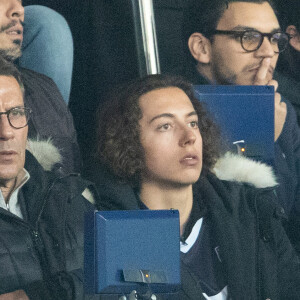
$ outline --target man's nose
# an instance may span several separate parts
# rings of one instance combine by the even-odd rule
[[[261,57],[273,57],[275,54],[274,48],[268,38],[265,36],[263,40],[262,44],[258,50],[256,52],[257,55]]]
[[[10,124],[8,120],[7,115],[1,115],[0,118],[0,140],[8,140],[14,137],[14,130],[12,126]]]
[[[22,1],[16,0],[10,0],[11,3],[10,4],[9,8],[7,12],[7,17],[11,19],[21,19],[23,22],[24,18],[24,8],[21,2]]]
[[[186,128],[183,128],[181,133],[180,144],[181,146],[185,146],[194,144],[196,140],[196,136],[194,132],[195,129],[188,127],[184,127]]]

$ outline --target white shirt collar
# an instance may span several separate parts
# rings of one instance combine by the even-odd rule
[[[23,219],[23,214],[22,216],[20,205],[18,201],[18,193],[21,187],[30,179],[30,175],[24,167],[23,170],[18,174],[15,186],[13,191],[11,194],[9,199],[7,203],[5,202],[1,189],[0,190],[0,207],[14,214]]]

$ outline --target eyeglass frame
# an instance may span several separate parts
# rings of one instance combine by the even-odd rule
[[[20,129],[26,127],[28,124],[32,111],[30,108],[26,107],[14,107],[5,112],[0,112],[0,116],[3,115],[7,115],[7,118],[9,123],[12,128],[16,129]],[[26,117],[26,121],[27,121],[25,125],[20,127],[16,127],[12,125],[9,115],[12,111],[16,110],[17,109],[24,109],[24,110]]]
[[[242,47],[245,51],[249,53],[257,51],[261,46],[263,44],[264,38],[264,37],[268,37],[269,42],[271,43],[270,39],[271,39],[274,34],[279,33],[286,35],[288,39],[287,38],[287,43],[285,48],[283,50],[279,51],[278,52],[274,50],[275,53],[280,53],[286,50],[289,42],[292,37],[287,33],[279,30],[271,33],[263,33],[259,31],[254,29],[242,30],[220,30],[216,29],[210,34],[213,35],[217,34],[228,35],[232,35],[238,37],[240,37],[240,43]],[[248,32],[256,32],[260,34],[261,36],[261,40],[256,49],[250,50],[245,49],[242,42],[242,39],[245,33],[247,33]]]

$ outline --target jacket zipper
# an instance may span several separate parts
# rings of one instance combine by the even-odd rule
[[[76,173],[71,173],[71,174],[64,176],[55,178],[51,184],[46,192],[46,193],[44,197],[44,202],[42,206],[36,222],[36,228],[35,226],[37,233],[38,231],[38,224],[39,222],[45,207],[47,201],[48,195],[49,197],[50,192],[56,183],[58,181],[64,178],[72,176],[78,176],[78,174]]]
[[[35,228],[31,229],[32,237],[33,235],[34,244],[36,245],[40,259],[41,264],[44,278],[48,274],[47,270],[49,270],[47,260],[45,257],[44,249],[44,245],[39,233],[39,224],[42,214],[44,210],[50,193],[57,181],[61,180],[62,178],[70,176],[71,175],[66,175],[68,176],[59,177],[55,178],[51,184],[48,188],[44,197],[44,201],[35,224]]]
[[[43,252],[43,248],[44,248],[42,241],[39,235],[39,232],[34,229],[32,231],[31,229],[31,234],[33,238],[34,244],[35,245],[40,257]]]
[[[39,224],[42,214],[44,210],[50,193],[56,183],[60,178],[55,178],[55,179],[48,188],[46,192],[44,197],[44,201],[35,224],[35,228],[31,230],[32,235],[35,247],[36,247],[39,256],[42,269],[43,276],[46,280],[49,275],[47,271],[48,269],[49,271],[48,264],[47,259],[46,259],[44,251],[44,244],[40,236],[39,229]]]

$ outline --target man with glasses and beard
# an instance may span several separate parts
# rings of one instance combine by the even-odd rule
[[[195,84],[246,85],[273,85],[275,89],[275,170],[278,177],[279,185],[277,191],[280,203],[285,210],[289,218],[288,232],[296,247],[299,239],[298,228],[300,212],[300,132],[295,113],[291,104],[283,99],[277,90],[278,84],[273,78],[273,73],[275,69],[279,54],[287,48],[290,36],[281,30],[271,1],[257,0],[242,1],[206,0],[191,0],[188,4],[184,13],[183,31],[186,55],[189,60],[186,65],[185,75]]]

